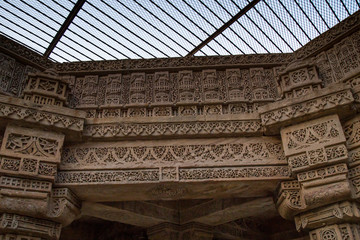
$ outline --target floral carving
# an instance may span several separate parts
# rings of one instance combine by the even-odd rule
[[[271,110],[261,111],[260,115],[261,119],[263,125],[271,125],[282,122],[299,117],[305,116],[323,110],[334,108],[334,107],[346,105],[351,103],[354,101],[352,93],[349,89],[345,89],[340,91],[323,96],[312,99],[307,100],[300,103],[293,104],[289,104],[288,106],[278,108],[275,104],[274,107],[275,109]]]
[[[179,181],[199,181],[217,179],[245,179],[249,180],[264,179],[289,179],[290,175],[290,172],[287,166],[273,166],[269,167],[245,167],[201,168],[179,168]],[[132,170],[121,170],[85,171],[58,171],[56,182],[59,184],[81,184],[104,183],[104,182],[111,183],[118,183],[122,184],[140,182],[156,182],[160,181],[160,173],[158,169],[136,169]]]
[[[105,146],[101,145],[92,147],[82,146],[65,147],[63,150],[61,169],[101,167],[130,167],[134,164],[141,166],[170,163],[177,164],[194,164],[196,163],[204,165],[215,164],[237,164],[244,163],[248,164],[259,163],[264,163],[264,161],[268,161],[280,163],[285,163],[285,157],[280,143],[269,139],[261,139],[261,142],[254,142],[240,143],[233,140],[231,143],[195,144],[184,144],[168,145],[148,146],[144,145],[140,146],[127,146],[123,144],[119,146],[113,144],[113,146]]]
[[[51,157],[55,157],[59,146],[59,142],[55,140],[38,137],[24,135],[14,134],[10,133],[8,137],[6,144],[6,149],[12,150],[16,153],[21,153],[21,154],[37,156],[46,157],[50,156]]]

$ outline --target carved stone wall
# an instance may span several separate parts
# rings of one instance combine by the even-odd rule
[[[268,54],[233,56],[106,61],[55,64],[0,35],[0,90],[3,94],[0,98],[0,239],[27,240],[59,239],[61,227],[68,225],[79,215],[82,201],[82,211],[92,216],[142,227],[149,239],[232,239],[249,236],[249,239],[264,239],[265,235],[253,233],[244,236],[238,220],[254,216],[267,220],[267,215],[279,215],[295,222],[296,230],[309,233],[310,240],[359,240],[360,156],[360,39],[360,13],[356,13],[341,23],[292,54]],[[42,73],[26,74],[53,67],[57,69]],[[287,238],[278,233],[271,239]],[[271,199],[275,192],[276,203]],[[66,93],[67,84],[70,90]]]
[[[0,55],[0,92],[19,97],[22,93],[22,92],[26,85],[27,75],[29,73],[36,72],[40,69],[37,69],[32,66],[25,64],[6,54],[1,52]]]

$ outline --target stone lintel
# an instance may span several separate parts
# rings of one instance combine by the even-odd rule
[[[134,138],[161,138],[186,136],[186,138],[191,137],[207,137],[211,136],[213,137],[234,136],[238,135],[245,136],[259,136],[263,134],[263,130],[259,116],[254,116],[251,114],[237,115],[220,117],[209,116],[183,117],[169,117],[133,118],[129,119],[123,118],[120,124],[118,120],[113,118],[95,119],[87,119],[83,135],[86,137],[90,137],[96,139],[120,139],[126,137],[127,139]]]
[[[83,130],[84,121],[85,117],[85,113],[81,111],[68,108],[64,107],[45,105],[41,105],[41,106],[27,102],[22,99],[17,98],[8,96],[0,95],[0,117],[2,120],[2,122],[9,121],[14,122],[18,122],[24,124],[28,124],[34,127],[34,124],[39,125],[45,128],[53,128],[59,131],[59,130],[65,133],[69,138],[72,134],[80,132]]]
[[[179,216],[177,211],[169,208],[161,207],[161,206],[146,202],[132,201],[134,202],[124,202],[102,203],[86,202],[86,201],[82,203],[82,210],[81,208],[82,215],[92,216],[106,220],[119,222],[133,225],[146,228],[165,222],[176,224],[180,221],[178,221]]]

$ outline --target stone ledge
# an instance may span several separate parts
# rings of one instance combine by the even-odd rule
[[[87,119],[84,129],[83,136],[95,138],[109,138],[136,137],[152,137],[150,138],[159,137],[172,137],[187,136],[185,137],[210,136],[232,136],[236,135],[247,136],[259,136],[263,134],[263,129],[261,125],[260,117],[256,114],[216,117],[177,118],[153,117],[151,119],[141,118],[127,119],[120,122],[118,118],[106,119]]]
[[[336,113],[343,118],[345,118],[355,113],[355,110],[352,105],[354,100],[350,87],[343,84],[336,84],[324,89],[316,90],[312,93],[303,97],[283,100],[260,107],[259,110],[262,124],[265,128],[265,134],[271,135],[278,134],[281,128],[286,126],[296,124],[311,119],[331,114]]]
[[[39,124],[46,127],[54,127],[62,131],[81,132],[83,128],[85,117],[85,113],[81,111],[63,107],[47,106],[40,106],[26,101],[18,98],[8,96],[0,95],[0,118],[3,118],[13,120],[20,121],[33,124],[34,123]]]

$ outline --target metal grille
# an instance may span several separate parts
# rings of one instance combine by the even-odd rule
[[[102,0],[61,0],[2,0],[0,4],[0,34],[12,39],[57,62],[101,60],[151,58],[182,57],[189,54],[197,56],[293,52],[350,15],[359,10],[360,6],[359,0],[262,0],[258,1],[242,0],[114,0],[110,1]],[[231,24],[227,23],[232,20],[237,20]]]

